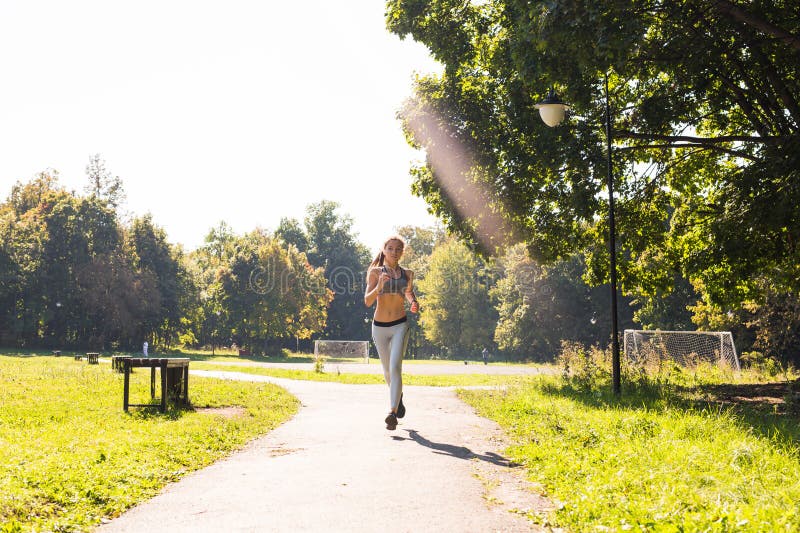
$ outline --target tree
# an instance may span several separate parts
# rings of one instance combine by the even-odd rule
[[[800,359],[800,298],[797,294],[776,291],[768,286],[764,291],[765,296],[763,303],[747,302],[744,307],[747,314],[747,320],[746,324],[755,336],[754,348],[775,359],[779,360],[784,365],[797,363]]]
[[[339,204],[329,201],[323,201],[307,206],[304,223],[309,244],[307,253],[309,264],[323,268],[329,289],[333,292],[334,297],[328,310],[328,319],[324,334],[326,338],[343,340],[364,339],[369,338],[368,322],[370,312],[363,304],[363,294],[366,268],[370,258],[367,249],[357,241],[352,229],[352,217],[338,214]]]
[[[156,282],[159,305],[151,307],[152,313],[141,321],[138,333],[141,340],[150,340],[151,345],[160,344],[165,347],[170,346],[181,328],[181,319],[195,300],[193,296],[195,290],[184,264],[182,249],[169,244],[164,230],[154,224],[150,214],[141,217],[137,217],[132,220],[126,234],[126,239],[134,265],[138,272],[151,276]]]
[[[217,226],[211,229],[205,238],[205,242],[203,249],[206,253],[204,254],[212,260],[217,262],[222,261],[223,258],[232,254],[234,246],[237,240],[233,230],[222,220]]]
[[[305,255],[292,247],[285,249],[280,242],[258,230],[239,239],[236,248],[236,253],[218,273],[220,286],[220,304],[225,310],[226,320],[240,345],[250,347],[259,352],[265,353],[270,350],[269,341],[273,339],[298,338],[308,338],[324,329],[328,306],[334,295],[327,288],[322,268],[314,268],[308,262]]]
[[[401,263],[405,267],[413,271],[417,281],[425,278],[429,269],[431,255],[436,247],[447,241],[442,226],[428,227],[423,227],[407,225],[398,228],[397,233],[406,242]],[[426,339],[419,320],[412,315],[409,324],[409,333],[407,353],[414,357],[420,354],[431,354],[440,352],[438,347]],[[421,300],[425,295],[418,282],[415,286],[416,297]]]
[[[610,297],[606,288],[589,286],[584,280],[586,268],[581,257],[577,255],[551,264],[542,266],[531,260],[521,244],[509,249],[501,260],[501,277],[491,291],[499,317],[494,336],[498,346],[512,356],[540,360],[552,360],[559,352],[563,340],[578,342],[586,345],[597,344],[599,339],[608,339],[611,326],[609,311]],[[628,300],[622,299],[620,311],[622,328],[633,326],[630,307],[625,305]]]
[[[760,299],[744,301],[740,308],[732,310],[714,302],[710,298],[701,283],[697,289],[703,296],[691,309],[693,313],[692,319],[701,329],[712,330],[730,330],[733,334],[736,345],[740,352],[752,349],[784,365],[791,364],[796,365],[800,359],[800,299],[797,294],[776,289],[769,279],[760,279]]]
[[[386,7],[389,30],[424,43],[445,67],[442,76],[423,76],[416,82],[416,95],[400,112],[410,143],[427,151],[426,165],[413,169],[414,188],[457,235],[491,253],[502,242],[525,241],[533,260],[554,261],[583,251],[596,284],[608,278],[607,208],[602,193],[605,171],[602,76],[609,75],[615,166],[622,284],[653,297],[677,276],[701,283],[713,301],[730,308],[759,296],[759,278],[796,293],[800,287],[800,131],[800,78],[796,76],[800,22],[794,5],[781,2],[735,4],[725,1],[613,2],[492,0],[485,2],[388,0]],[[553,86],[574,108],[574,118],[555,130],[543,127],[533,106]],[[652,276],[645,259],[661,253],[662,275]],[[487,223],[499,216],[506,225]]]
[[[99,153],[91,156],[86,168],[86,174],[89,182],[85,188],[87,195],[96,197],[106,202],[112,209],[116,210],[125,201],[125,194],[121,178],[114,176],[107,170],[105,162]]]
[[[12,330],[14,321],[16,302],[20,289],[22,278],[20,269],[14,258],[14,248],[11,241],[14,230],[14,212],[4,203],[0,208],[0,343],[8,344],[14,341]]]
[[[205,244],[187,255],[185,259],[185,268],[191,280],[190,284],[194,287],[194,304],[189,306],[182,319],[184,334],[184,340],[192,345],[213,347],[218,344],[230,342],[233,330],[228,311],[223,305],[224,295],[223,281],[229,270],[238,248],[243,242],[224,221],[211,229],[205,238]]]
[[[0,332],[3,338],[18,345],[24,345],[36,342],[40,332],[38,327],[42,310],[46,305],[41,298],[29,298],[29,292],[37,291],[43,286],[36,278],[42,267],[42,247],[47,238],[41,207],[45,201],[64,191],[58,184],[58,173],[52,170],[39,173],[28,183],[16,182],[6,202],[0,206],[0,230],[2,234],[2,263],[3,267],[2,296],[7,303],[3,308]],[[57,303],[53,300],[53,315]]]
[[[294,245],[300,251],[306,253],[309,248],[308,236],[298,220],[292,218],[282,217],[274,235],[288,245]]]
[[[689,331],[695,329],[692,319],[692,313],[690,309],[695,306],[700,298],[689,281],[678,275],[672,281],[667,291],[657,291],[654,295],[645,294],[633,301],[633,305],[638,307],[634,313],[635,320],[641,325],[639,329],[651,329]]]
[[[49,169],[39,173],[31,179],[28,183],[23,183],[19,180],[12,188],[11,193],[6,203],[7,208],[18,218],[30,210],[39,206],[42,202],[45,195],[52,192],[63,191],[63,187],[59,186],[59,173],[55,170]]]
[[[149,272],[137,273],[127,257],[118,252],[95,256],[77,272],[76,280],[80,290],[80,305],[86,319],[80,335],[83,344],[91,349],[100,349],[107,350],[124,346],[130,348],[141,338],[141,323],[158,311],[161,299],[155,276]]]
[[[85,312],[85,287],[79,281],[82,274],[96,259],[102,257],[121,256],[121,237],[115,213],[97,198],[81,198],[65,192],[60,192],[45,197],[39,208],[33,211],[39,215],[43,223],[41,260],[26,292],[26,306],[41,302],[44,307],[41,312],[45,327],[45,336],[54,345],[72,344],[86,340],[85,330],[92,327]],[[106,315],[98,313],[100,321],[114,315],[115,303],[110,300],[105,310]],[[109,343],[119,339],[115,337],[107,339]]]
[[[105,349],[129,348],[139,344],[149,331],[158,331],[162,340],[167,339],[180,323],[182,312],[194,288],[188,285],[179,250],[170,246],[163,231],[156,227],[149,216],[132,220],[130,229],[121,227],[111,202],[94,194],[82,197],[66,191],[58,185],[57,173],[48,171],[35,176],[29,183],[16,183],[7,202],[0,206],[0,234],[4,237],[0,250],[0,300],[3,304],[0,326],[4,340],[18,345]]]
[[[128,306],[128,299],[139,294],[144,280],[137,277],[122,245],[121,231],[115,213],[106,202],[96,197],[78,197],[59,188],[56,173],[37,174],[29,183],[15,185],[7,203],[1,207],[3,233],[7,237],[3,251],[10,271],[10,289],[14,294],[4,317],[11,324],[6,336],[19,345],[36,345],[105,348],[119,345],[130,330],[140,319],[138,304]]]
[[[397,234],[402,237],[405,242],[405,247],[403,257],[404,262],[411,263],[422,257],[430,256],[436,246],[445,241],[445,236],[443,228],[439,227],[423,227],[407,225],[397,229]]]
[[[447,349],[449,354],[458,356],[479,352],[482,348],[490,345],[495,326],[496,315],[489,299],[487,274],[484,263],[464,245],[452,239],[434,249],[430,259],[430,268],[425,278],[415,281],[422,294],[420,319],[425,337],[432,342]]]

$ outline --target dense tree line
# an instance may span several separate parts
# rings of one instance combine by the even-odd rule
[[[98,155],[87,166],[88,185],[83,196],[61,188],[56,171],[41,172],[29,182],[15,184],[6,202],[0,205],[0,341],[3,345],[102,350],[139,350],[144,340],[162,350],[184,345],[192,347],[231,343],[256,353],[267,353],[273,341],[309,338],[324,331],[333,294],[327,286],[324,270],[310,265],[305,252],[260,229],[245,235],[234,235],[225,224],[211,230],[203,247],[186,255],[181,247],[168,243],[165,232],[147,215],[123,222],[116,211],[124,195],[119,178],[110,175]]]
[[[57,173],[49,171],[41,173],[28,183],[15,185],[7,201],[0,206],[0,232],[2,236],[0,300],[3,304],[0,319],[2,343],[21,346],[84,347],[107,350],[115,346],[129,347],[148,339],[154,343],[166,343],[179,329],[182,315],[193,286],[183,264],[181,249],[169,244],[163,231],[154,225],[149,216],[135,218],[125,225],[119,222],[115,209],[116,191],[110,199],[95,190],[85,196],[78,196],[59,187]]]
[[[124,195],[120,179],[108,174],[100,157],[93,158],[86,170],[90,181],[82,196],[62,189],[56,172],[43,172],[26,183],[17,183],[0,209],[0,303],[0,333],[3,345],[104,350],[138,350],[145,339],[155,348],[237,346],[252,353],[265,354],[298,347],[301,339],[369,339],[371,310],[363,305],[365,270],[372,254],[354,236],[350,217],[338,212],[337,204],[325,201],[310,205],[303,223],[285,217],[273,232],[259,229],[238,236],[223,222],[209,231],[203,246],[189,253],[168,242],[165,232],[147,215],[122,221],[117,211]],[[416,271],[423,312],[412,320],[411,352],[415,356],[459,357],[477,354],[482,348],[503,349],[510,357],[548,358],[556,354],[561,337],[592,342],[604,336],[574,323],[589,321],[586,305],[602,306],[606,300],[590,296],[591,291],[577,279],[546,275],[517,247],[504,261],[490,264],[440,228],[405,226],[397,230],[407,243],[403,264]],[[545,287],[556,279],[582,296]],[[536,309],[530,316],[520,308]],[[570,329],[584,334],[570,337]]]
[[[309,206],[304,222],[284,218],[274,232],[260,229],[238,236],[223,222],[209,231],[203,246],[189,253],[168,242],[165,232],[147,215],[123,221],[118,211],[125,197],[121,179],[109,173],[99,155],[92,158],[86,168],[88,183],[82,194],[67,191],[59,184],[57,171],[42,172],[26,183],[17,183],[4,203],[0,204],[0,343],[7,346],[105,350],[139,350],[145,340],[155,348],[235,346],[254,354],[274,353],[285,347],[310,349],[310,338],[345,339],[369,339],[370,310],[363,305],[364,274],[370,253],[354,236],[351,217],[338,212],[338,204],[324,201]]]
[[[188,253],[168,242],[165,232],[147,215],[122,221],[117,213],[122,187],[107,187],[115,178],[93,179],[83,196],[60,188],[56,172],[42,172],[27,183],[17,183],[0,209],[0,333],[2,345],[56,349],[139,350],[144,339],[157,349],[235,346],[252,354],[275,354],[284,348],[311,350],[313,339],[369,340],[371,310],[363,305],[365,270],[372,254],[353,234],[352,221],[335,203],[324,201],[308,206],[303,222],[285,217],[274,231],[259,229],[238,235],[223,222],[210,230],[202,247]],[[552,360],[559,352],[563,341],[605,345],[610,341],[609,295],[607,288],[589,282],[592,276],[585,256],[578,253],[547,263],[534,260],[524,243],[508,247],[494,257],[483,255],[440,227],[403,226],[396,231],[407,242],[402,264],[415,271],[421,314],[411,317],[410,357],[476,357],[484,347],[504,359]],[[783,293],[769,292],[769,300],[729,315],[708,306],[693,285],[678,275],[672,290],[662,298],[643,299],[631,294],[621,298],[621,328],[693,329],[698,322],[710,329],[734,329],[739,350],[756,347],[768,354],[791,353],[791,335],[782,330],[786,315],[799,316],[796,304]],[[102,161],[93,160],[89,168],[100,168]]]

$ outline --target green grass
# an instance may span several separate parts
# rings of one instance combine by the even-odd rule
[[[0,531],[84,531],[140,502],[153,496],[165,485],[242,447],[251,439],[267,432],[293,415],[299,407],[297,400],[280,388],[270,384],[226,381],[193,377],[190,381],[190,400],[194,408],[237,406],[243,408],[243,414],[231,417],[170,406],[166,414],[151,408],[132,408],[128,414],[122,411],[122,375],[111,371],[108,364],[88,365],[68,357],[0,357]],[[136,371],[131,378],[131,402],[149,403],[149,371]]]
[[[462,390],[458,393],[482,415],[499,421],[514,442],[506,456],[523,466],[559,505],[552,513],[529,515],[540,523],[581,531],[800,531],[800,399],[794,390],[755,374],[670,369],[663,375],[645,378],[625,374],[622,398],[610,395],[606,368],[591,364],[574,372],[572,377],[467,375],[428,376],[404,375],[406,385],[466,386],[471,385],[511,385],[504,389],[486,391]],[[0,356],[0,531],[83,531],[156,494],[163,486],[242,447],[250,439],[275,427],[298,410],[297,401],[274,385],[191,377],[190,397],[194,407],[242,406],[244,414],[232,418],[171,407],[165,415],[151,408],[122,411],[122,376],[112,372],[108,364],[91,365],[68,358]],[[297,379],[383,384],[382,375],[329,373],[226,365],[227,356],[195,361],[192,366]],[[132,377],[132,403],[149,401],[149,372],[137,370]],[[735,400],[749,390],[748,401]],[[776,405],[786,388],[785,404]]]
[[[627,385],[622,398],[614,398],[604,389],[578,388],[556,376],[538,376],[523,385],[503,391],[459,391],[460,396],[475,407],[481,415],[497,420],[510,434],[515,444],[507,451],[511,459],[527,468],[531,479],[543,484],[549,496],[562,505],[546,516],[531,516],[541,523],[560,526],[572,531],[800,531],[800,431],[796,414],[771,412],[769,408],[733,404],[726,406],[712,401],[703,385],[657,389]]]
[[[383,374],[362,374],[327,372],[323,373],[312,371],[250,366],[227,365],[215,362],[213,363],[205,362],[196,364],[193,368],[236,372],[290,379],[301,380],[334,382],[346,384],[385,384]],[[425,375],[403,374],[403,385],[413,385],[449,387],[486,386],[501,386],[523,382],[530,377],[511,375],[463,374],[445,375]]]

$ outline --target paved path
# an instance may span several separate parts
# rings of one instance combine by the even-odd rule
[[[384,385],[345,385],[333,383],[288,380],[239,373],[192,370],[192,375],[274,382],[282,386],[300,399],[303,405],[296,416],[267,435],[252,442],[244,450],[171,484],[159,495],[98,529],[101,533],[122,532],[347,531],[415,532],[426,531],[468,532],[531,531],[533,526],[520,514],[510,509],[546,509],[549,504],[523,479],[522,469],[510,467],[501,452],[505,445],[500,429],[493,422],[479,417],[449,389],[406,386],[404,399],[408,412],[395,432],[386,431],[383,421],[388,392]]]

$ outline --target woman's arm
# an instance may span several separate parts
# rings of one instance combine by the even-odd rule
[[[382,294],[382,288],[388,279],[388,275],[386,275],[378,268],[372,267],[369,272],[367,286],[365,291],[364,300],[365,306],[370,307],[375,303],[379,295]]]
[[[413,279],[414,275],[413,271],[405,270],[408,279],[408,283],[405,292],[405,296],[407,300],[411,304],[411,313],[417,313],[419,309],[419,305],[413,288]]]

